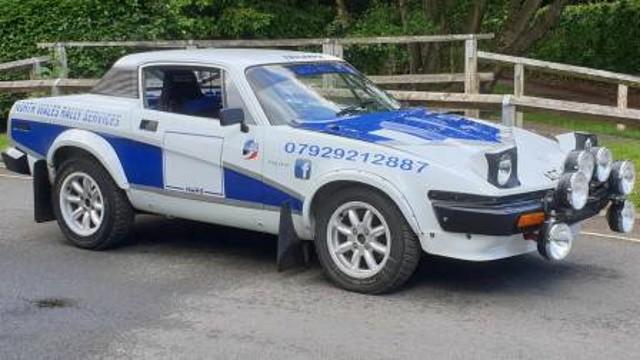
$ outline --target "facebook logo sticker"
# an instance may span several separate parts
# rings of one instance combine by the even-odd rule
[[[294,172],[296,178],[307,180],[310,178],[311,172],[311,160],[297,159],[295,163]]]

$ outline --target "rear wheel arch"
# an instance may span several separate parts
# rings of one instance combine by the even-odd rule
[[[95,161],[101,165],[105,170],[106,168],[98,158],[92,153],[82,148],[75,146],[61,146],[53,153],[53,157],[50,163],[52,166],[56,174],[58,174],[64,164],[69,161],[82,158],[91,160]]]
[[[88,131],[76,129],[72,129],[65,132],[58,136],[51,147],[47,156],[47,163],[49,164],[51,172],[51,178],[53,179],[57,170],[64,161],[77,157],[88,157],[96,160],[107,171],[119,188],[127,190],[129,186],[126,175],[117,154],[111,145],[102,136]]]

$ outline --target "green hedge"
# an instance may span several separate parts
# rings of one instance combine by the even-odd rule
[[[300,0],[123,0],[117,1],[97,0],[0,0],[0,63],[48,53],[36,48],[36,42],[122,40],[249,38],[309,37],[321,34],[332,18],[331,7],[318,1]],[[117,58],[133,50],[121,48],[85,49],[68,49],[70,77],[100,77]],[[20,96],[0,94],[0,129],[1,133],[10,106]],[[0,72],[0,80],[27,78],[24,71],[20,73]]]
[[[640,74],[640,0],[624,0],[620,1],[570,6],[564,11],[559,25],[532,53],[532,57],[548,60],[632,74]]]
[[[107,1],[31,0],[25,1],[5,0],[0,2],[0,62],[26,58],[47,53],[47,51],[36,49],[36,42],[44,41],[49,42],[73,40],[130,39],[157,38],[166,29],[162,25],[170,15],[166,15],[159,7],[158,3],[135,1]],[[71,53],[72,76],[99,76],[105,67],[121,54],[122,50],[104,49],[76,57],[74,52]],[[5,119],[10,105],[20,96],[2,94],[0,98],[1,118]],[[25,71],[8,73],[4,72],[0,74],[3,80],[25,78]]]

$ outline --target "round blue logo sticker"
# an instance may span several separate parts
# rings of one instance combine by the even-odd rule
[[[244,159],[249,160],[253,160],[258,159],[259,151],[259,146],[258,144],[255,140],[251,139],[245,142],[242,149],[242,155]]]

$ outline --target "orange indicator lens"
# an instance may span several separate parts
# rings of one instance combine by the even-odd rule
[[[517,225],[518,228],[527,228],[542,225],[545,219],[545,215],[544,212],[536,212],[534,213],[530,213],[521,215],[518,220]]]

